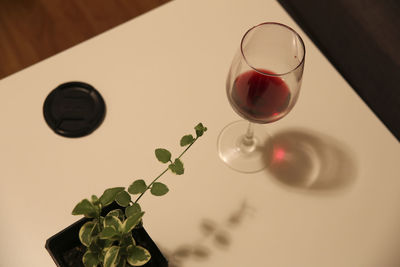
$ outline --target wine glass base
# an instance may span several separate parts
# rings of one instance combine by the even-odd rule
[[[219,156],[226,165],[237,171],[245,173],[252,173],[257,172],[267,167],[271,153],[272,147],[270,134],[263,130],[263,125],[253,124],[254,137],[252,144],[244,144],[243,140],[249,126],[249,122],[243,120],[234,122],[226,126],[219,135],[217,144]]]

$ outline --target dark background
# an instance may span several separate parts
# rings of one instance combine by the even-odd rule
[[[400,15],[400,0],[394,0],[278,0],[281,4],[303,29],[365,102],[374,112],[398,140],[400,140]]]

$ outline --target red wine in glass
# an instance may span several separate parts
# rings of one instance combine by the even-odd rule
[[[298,98],[303,74],[305,58],[305,49],[303,40],[293,29],[283,24],[272,22],[266,22],[253,27],[246,32],[242,39],[240,46],[233,60],[227,77],[226,90],[229,102],[236,113],[245,119],[229,124],[223,129],[218,138],[218,152],[220,157],[228,166],[237,171],[249,173],[258,171],[268,166],[268,155],[274,139],[260,126],[264,124],[274,122],[286,116],[294,106]]]
[[[232,106],[238,113],[249,121],[266,123],[275,121],[282,117],[288,108],[290,101],[290,90],[282,78],[275,76],[276,74],[271,71],[265,70],[255,71],[257,70],[250,70],[239,75],[235,80],[231,91],[231,95],[228,98]]]

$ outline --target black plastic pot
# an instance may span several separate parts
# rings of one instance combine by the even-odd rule
[[[90,219],[83,218],[48,239],[45,246],[58,267],[84,267],[82,261],[82,257],[85,252],[85,248],[81,243],[79,239],[79,231],[82,225]],[[147,249],[151,255],[151,260],[142,267],[168,267],[168,263],[154,242],[143,227],[143,226],[135,228],[132,232],[132,234],[137,244]],[[120,208],[115,204],[113,204],[104,209],[104,214],[115,208]]]

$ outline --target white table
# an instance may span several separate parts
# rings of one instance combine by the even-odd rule
[[[183,246],[198,245],[210,252],[202,259],[191,257],[184,260],[181,267],[263,266],[286,267],[392,267],[400,265],[400,145],[293,21],[276,1],[250,0],[176,0],[166,5],[0,81],[0,182],[0,210],[2,217],[0,231],[0,267],[55,266],[44,247],[46,239],[79,219],[69,214],[76,202],[94,193],[100,195],[106,187],[127,186],[135,179],[142,178],[149,181],[164,168],[154,157],[153,152],[156,147],[167,147],[176,154],[180,151],[178,143],[181,136],[190,132],[197,122],[201,121],[210,129],[184,158],[186,175],[178,177],[170,174],[162,179],[171,189],[162,199],[148,195],[143,198],[142,206],[147,212],[145,219],[146,229],[161,248],[170,253]],[[290,149],[283,169],[264,171],[248,175],[232,171],[219,160],[216,150],[216,138],[226,124],[239,119],[226,101],[224,84],[229,65],[245,29],[264,21],[277,21],[290,25],[303,36],[307,51],[302,93],[294,110],[282,120],[265,127]],[[101,92],[107,104],[107,115],[101,127],[87,137],[72,139],[60,137],[49,129],[42,116],[42,105],[47,94],[59,84],[72,80],[88,82]],[[200,226],[204,220],[212,221],[229,238],[227,246],[216,245],[212,236],[205,238]],[[238,210],[245,201],[247,207],[238,225],[231,227],[226,224],[228,218]],[[318,177],[315,187],[296,182]]]

